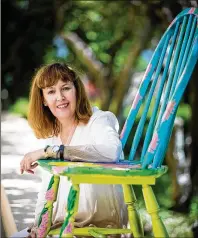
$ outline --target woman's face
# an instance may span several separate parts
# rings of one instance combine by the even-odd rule
[[[66,82],[59,80],[55,85],[43,89],[44,103],[45,106],[48,106],[53,115],[60,121],[64,120],[65,119],[74,119],[75,115],[76,103],[76,90],[74,85],[71,81]]]

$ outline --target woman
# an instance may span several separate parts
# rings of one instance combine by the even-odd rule
[[[33,79],[30,95],[30,101],[28,121],[34,132],[37,138],[46,138],[46,147],[26,154],[20,164],[21,172],[35,173],[33,171],[38,165],[36,161],[47,157],[58,158],[62,157],[68,160],[75,161],[106,162],[115,162],[123,156],[122,148],[118,133],[118,122],[113,113],[101,111],[97,108],[91,108],[83,84],[74,71],[65,64],[61,63],[54,63],[42,67],[37,71]],[[80,189],[79,209],[75,219],[75,227],[91,226],[104,227],[122,227],[127,225],[127,213],[120,185],[103,185],[81,184]],[[64,219],[68,193],[71,184],[66,177],[61,177],[60,181],[59,190],[53,212],[52,224],[62,223]],[[35,224],[36,225],[45,201],[45,195],[51,175],[46,172],[43,172],[41,189],[39,193],[36,207]],[[34,228],[29,237],[34,237]]]

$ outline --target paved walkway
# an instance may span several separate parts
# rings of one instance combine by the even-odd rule
[[[22,229],[33,223],[34,219],[34,213],[37,196],[38,191],[40,182],[39,171],[37,171],[37,175],[25,174],[21,176],[19,169],[20,162],[24,154],[37,148],[41,147],[38,140],[34,136],[26,120],[22,118],[6,113],[3,113],[1,119],[1,177],[1,181],[6,191],[12,211],[16,225],[18,230]]]

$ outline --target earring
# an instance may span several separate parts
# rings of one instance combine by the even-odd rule
[[[42,103],[45,105],[43,106],[47,106],[47,103],[46,102]]]

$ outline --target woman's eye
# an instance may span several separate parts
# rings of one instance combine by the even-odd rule
[[[49,92],[48,90],[48,94],[53,94],[54,92],[54,90],[50,90]]]
[[[70,87],[63,87],[63,90],[66,91],[70,89]]]

